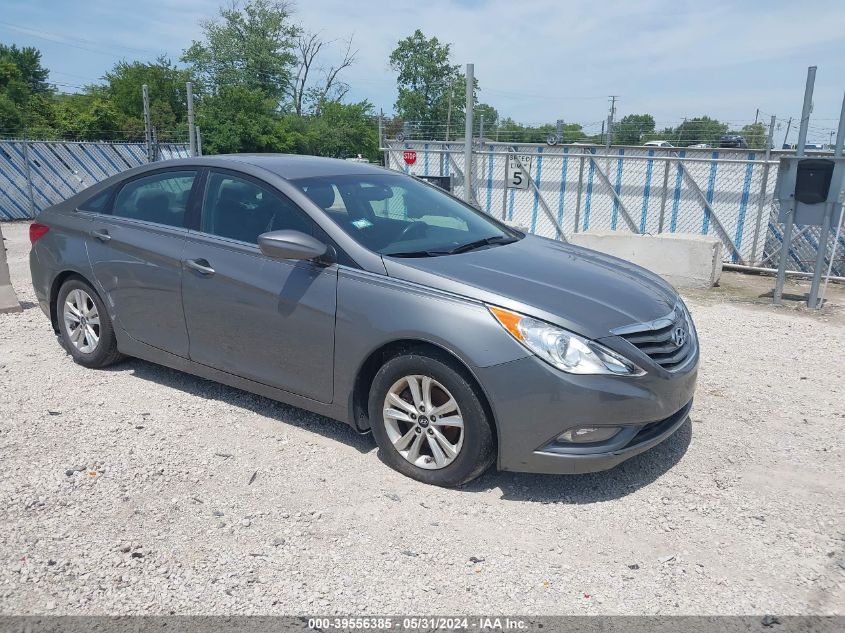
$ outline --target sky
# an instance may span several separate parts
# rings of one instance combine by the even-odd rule
[[[837,125],[845,87],[845,1],[818,0],[811,5],[790,0],[628,0],[391,0],[387,1],[299,0],[293,4],[293,20],[337,43],[324,61],[329,64],[341,51],[340,41],[352,36],[359,51],[357,63],[343,76],[352,88],[348,100],[367,100],[390,114],[396,97],[395,76],[387,60],[397,42],[417,29],[451,44],[454,64],[473,63],[480,88],[479,99],[496,107],[500,114],[524,123],[544,123],[562,119],[596,130],[609,111],[609,95],[618,95],[616,118],[632,113],[652,113],[660,127],[705,114],[740,127],[758,117],[767,124],[771,115],[777,115],[776,145],[782,142],[789,117],[795,117],[788,141],[795,142],[808,65],[818,65],[809,142],[827,142]],[[177,61],[192,40],[201,37],[200,21],[215,17],[223,0],[62,0],[4,0],[0,20],[0,41],[38,47],[58,89],[71,92],[96,81],[119,59],[151,61],[162,52]]]

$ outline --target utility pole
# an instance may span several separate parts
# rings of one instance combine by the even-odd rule
[[[787,141],[788,135],[790,131],[792,121],[792,117],[790,117],[787,125],[786,132],[784,138],[783,145],[787,145]]]
[[[196,141],[197,155],[202,157],[202,137],[200,127],[196,125],[195,129],[196,133]]]
[[[609,153],[609,148],[612,143],[613,125],[615,117],[616,109],[615,104],[620,95],[610,95],[611,104],[608,118],[607,139],[606,143],[606,147]]]
[[[193,94],[191,81],[186,83],[187,99],[188,131],[189,137],[189,153],[191,157],[197,156],[196,135],[195,128]]]
[[[153,162],[155,157],[154,156],[152,141],[152,135],[150,111],[149,92],[147,84],[142,84],[142,94],[144,118],[146,149],[148,162]]]
[[[755,126],[758,122],[760,111],[758,107],[756,110],[755,117],[754,125],[755,123]]]
[[[480,113],[479,120],[479,136],[481,143],[484,143],[484,115]]]
[[[472,204],[473,200],[472,184],[473,176],[473,164],[472,146],[474,95],[474,64],[466,64],[466,95],[465,118],[465,130],[464,151],[465,155],[464,172],[464,199],[468,204]]]

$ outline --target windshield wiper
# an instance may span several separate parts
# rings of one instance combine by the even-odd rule
[[[512,243],[518,241],[518,238],[507,236],[493,236],[487,238],[476,240],[453,248],[448,250],[423,250],[403,252],[397,252],[383,253],[384,255],[392,257],[408,258],[423,257],[432,257],[458,254],[466,252],[490,245],[503,245]]]
[[[441,251],[421,250],[419,251],[397,252],[382,253],[383,255],[391,257],[406,258],[429,257],[435,257],[450,254],[450,251]]]
[[[490,245],[503,245],[512,243],[518,241],[515,237],[500,235],[481,239],[458,246],[448,251],[447,254],[457,254],[466,252]]]

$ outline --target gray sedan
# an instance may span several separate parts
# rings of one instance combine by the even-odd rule
[[[518,232],[419,179],[361,163],[299,156],[231,155],[154,163],[116,175],[41,213],[31,227],[31,270],[38,300],[67,352],[81,365],[99,369],[132,355],[338,419],[374,436],[384,460],[401,473],[427,483],[452,487],[468,482],[495,463],[502,470],[553,473],[602,471],[665,440],[686,421],[692,402],[700,351],[690,315],[676,292],[660,278],[632,264],[582,248]]]

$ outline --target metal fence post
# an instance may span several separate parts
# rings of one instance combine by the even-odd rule
[[[145,132],[145,138],[148,162],[154,162],[154,153],[152,143],[152,136],[149,95],[148,84],[142,84],[142,96],[144,120]]]
[[[776,119],[775,115],[771,115],[770,122],[765,153],[765,159],[757,208],[757,216],[753,238],[750,265],[757,265],[758,261],[758,247],[762,224],[765,203],[767,196],[768,180],[770,168],[769,162],[771,155],[771,150]]]
[[[445,176],[444,164],[445,166],[444,158],[448,149],[447,145],[445,143],[441,143],[440,147],[439,160],[439,176]]]
[[[30,207],[30,212],[33,219],[37,214],[37,210],[35,202],[31,168],[29,156],[28,135],[25,130],[23,138],[23,150],[25,165],[25,170],[27,185],[28,196]]]
[[[473,171],[472,167],[473,157],[472,153],[473,135],[474,80],[474,64],[468,63],[466,66],[466,96],[465,119],[465,128],[464,151],[465,156],[464,177],[464,199],[468,204],[472,204],[473,200],[473,185],[472,181]]]
[[[791,243],[795,208],[793,203],[789,207],[783,233],[782,250],[780,254],[777,278],[773,296],[773,304],[781,304],[786,271]],[[805,89],[796,155],[798,157],[804,156],[809,119],[812,108],[812,99],[817,66],[810,66],[808,70]]]
[[[668,182],[670,166],[670,161],[666,160],[664,163],[664,171],[660,209],[658,233],[662,233],[664,229],[665,214],[665,210],[668,193]]]
[[[581,205],[583,184],[583,180],[585,160],[583,149],[579,159],[579,168],[577,192],[575,215],[574,220],[575,220],[573,232],[577,233],[579,230]]]
[[[191,157],[197,156],[196,139],[194,116],[194,106],[192,86],[192,82],[186,82],[187,106],[188,127],[189,141],[189,148]]]
[[[506,146],[504,158],[505,163],[504,167],[502,203],[502,215],[501,219],[504,221],[507,217],[507,208],[508,186],[508,175],[510,164],[510,153],[509,155],[510,148]]]

